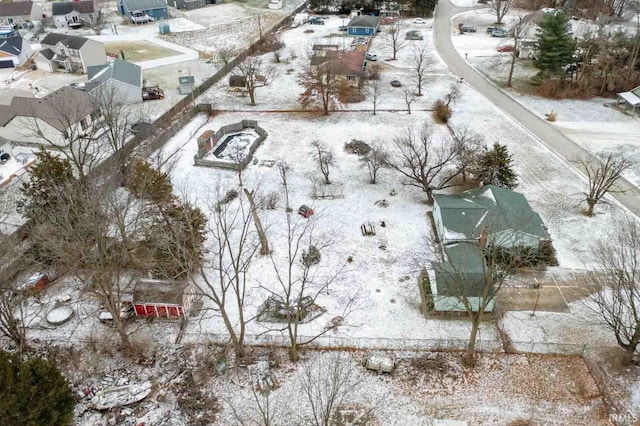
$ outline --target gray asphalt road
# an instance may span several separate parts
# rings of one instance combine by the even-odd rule
[[[504,93],[466,63],[453,46],[451,39],[452,30],[451,23],[451,16],[466,9],[452,5],[449,0],[439,0],[436,10],[433,31],[435,48],[451,72],[463,78],[466,82],[526,129],[557,155],[567,160],[571,166],[576,167],[572,162],[578,159],[595,159],[592,155],[579,146],[550,124],[533,113]],[[621,179],[618,183],[617,189],[632,189],[623,193],[616,193],[610,194],[636,215],[640,215],[640,191],[629,182]],[[584,172],[576,168],[580,174],[584,176]],[[588,185],[585,181],[585,191]]]

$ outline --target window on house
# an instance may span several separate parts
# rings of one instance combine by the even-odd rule
[[[355,81],[356,80],[356,76],[352,75],[348,75],[347,78],[347,80],[351,81]]]
[[[80,125],[82,129],[82,130],[86,130],[88,127],[88,123],[86,118],[84,118],[80,121]]]
[[[92,122],[96,121],[100,118],[100,114],[101,115],[99,110],[96,110],[90,114],[90,117]]]
[[[13,18],[8,18],[8,22],[9,24],[13,24],[14,22]]]
[[[63,130],[62,134],[64,139],[67,140],[69,139],[69,134],[67,130],[65,130],[67,129]]]

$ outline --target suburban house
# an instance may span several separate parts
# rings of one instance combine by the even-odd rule
[[[104,65],[89,66],[87,70],[87,75],[89,80],[85,85],[85,89],[88,94],[92,96],[107,96],[109,100],[112,100],[123,103],[133,103],[142,101],[142,91],[143,79],[141,67],[132,63],[118,59],[114,60]]]
[[[12,98],[10,103],[6,105],[0,105],[0,138],[17,143],[40,144],[48,144],[43,139],[61,147],[68,145],[71,135],[80,133],[96,122],[100,115],[95,109],[90,97],[83,91],[68,87],[63,87],[41,98],[16,96]]]
[[[103,44],[97,41],[84,37],[74,36],[56,33],[49,33],[41,42],[42,49],[35,58],[36,65],[39,69],[43,69],[52,72],[59,68],[69,72],[79,72],[86,73],[89,66],[104,65],[106,62],[106,52]]]
[[[479,243],[482,236],[490,235],[493,243],[507,248],[524,246],[537,249],[541,244],[550,242],[550,238],[542,220],[538,214],[532,210],[525,197],[521,194],[511,190],[492,185],[487,185],[480,188],[465,191],[457,195],[434,194],[433,216],[436,229],[440,243],[444,246],[452,243],[465,242]]]
[[[32,55],[31,43],[27,40],[22,38],[16,31],[12,29],[5,31],[0,30],[0,68],[13,68],[23,65]]]
[[[322,54],[311,57],[311,68],[314,72],[320,70],[325,73],[333,75],[337,75],[349,82],[353,87],[357,87],[362,84],[362,80],[364,68],[365,51],[346,51],[324,50]]]
[[[118,0],[118,9],[122,15],[128,18],[130,22],[136,24],[167,19],[169,18],[167,0]]]
[[[74,29],[82,27],[85,22],[94,22],[96,15],[95,5],[93,0],[82,0],[84,1],[72,2],[56,2],[52,3],[52,15],[56,28],[70,28]]]
[[[635,110],[636,108],[640,107],[640,86],[639,86],[627,92],[622,92],[617,94],[618,99],[619,103],[623,103]]]
[[[364,15],[353,17],[347,25],[347,36],[364,36],[373,37],[377,32],[379,28],[379,17],[376,16]]]
[[[215,0],[214,1],[210,0],[168,0],[168,5],[175,8],[179,9],[188,10],[195,9],[207,5],[211,4],[215,4]]]
[[[491,312],[495,304],[493,286],[487,283],[488,275],[483,254],[476,243],[468,242],[451,243],[443,248],[444,260],[440,262],[431,262],[431,269],[427,270],[434,310],[440,312],[466,312],[465,301],[469,304],[472,311],[477,312],[484,301],[484,296],[489,300],[483,312]]]
[[[141,317],[183,317],[188,311],[193,301],[194,296],[193,287],[185,282],[145,279],[140,279],[135,283],[135,287],[133,293],[133,305],[136,316]]]
[[[43,9],[42,4],[30,1],[22,1],[20,2],[4,2],[0,3],[0,26],[5,25],[14,27],[19,26],[23,27],[25,23],[36,21],[41,21],[43,16]]]
[[[327,56],[328,52],[337,51],[339,50],[339,45],[337,44],[314,44],[312,47],[313,56],[323,57]]]

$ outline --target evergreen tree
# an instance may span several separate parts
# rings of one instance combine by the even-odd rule
[[[512,167],[512,158],[507,149],[506,146],[495,143],[492,149],[486,149],[479,155],[474,174],[477,180],[487,184],[492,184],[509,189],[513,189],[517,184],[517,177]]]
[[[569,16],[560,11],[545,13],[537,33],[536,47],[538,50],[538,54],[535,65],[547,74],[552,74],[563,77],[566,74],[565,67],[575,61],[574,57],[576,45],[571,32],[571,27],[569,23]]]
[[[140,198],[147,199],[159,205],[171,203],[174,199],[173,192],[173,187],[169,177],[167,174],[157,170],[148,163],[144,161],[136,161],[133,168],[131,177],[127,181],[129,190],[135,197]]]
[[[419,16],[425,16],[430,17],[432,16],[438,1],[439,0],[416,0],[416,11]]]
[[[23,360],[14,355],[4,351],[0,351],[0,407],[0,424],[16,426],[62,426],[72,424],[74,403],[74,398],[67,381],[52,363],[44,359],[38,358]]]
[[[56,208],[56,204],[60,199],[60,194],[65,193],[64,189],[68,187],[75,179],[72,166],[68,159],[64,158],[58,157],[45,150],[36,153],[36,163],[31,169],[31,175],[29,181],[24,183],[20,189],[23,197],[18,203],[21,212],[28,219],[33,219],[38,217],[44,210],[52,210]]]

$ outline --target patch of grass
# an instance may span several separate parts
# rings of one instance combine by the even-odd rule
[[[135,62],[145,61],[163,58],[178,55],[180,54],[180,52],[146,41],[133,41],[129,42],[110,42],[104,43],[107,54],[112,55],[117,55],[121,58],[121,52],[124,52],[124,59],[128,61]]]

